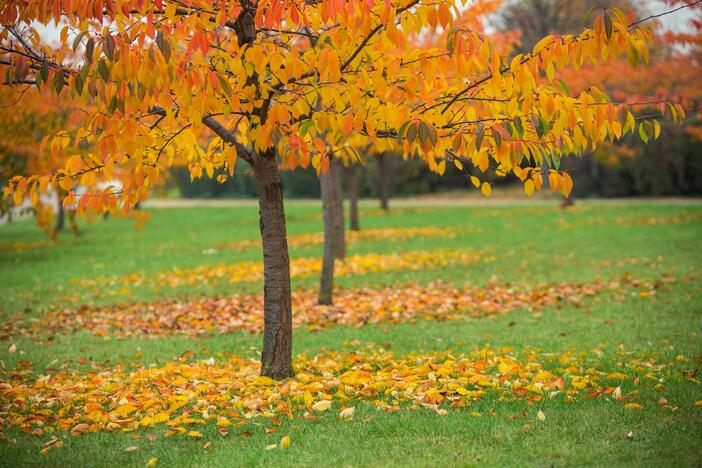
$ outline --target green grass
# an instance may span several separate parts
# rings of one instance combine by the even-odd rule
[[[61,433],[65,446],[40,455],[40,447],[48,439],[10,431],[7,435],[18,440],[15,445],[0,440],[0,465],[142,466],[153,456],[161,466],[302,465],[661,465],[690,466],[702,463],[702,407],[692,406],[702,395],[699,383],[681,378],[680,369],[702,367],[702,252],[702,204],[604,204],[592,202],[566,212],[550,205],[434,208],[400,208],[383,215],[364,205],[361,215],[363,228],[417,226],[469,228],[460,237],[353,243],[348,253],[382,253],[453,248],[493,251],[494,261],[422,271],[339,277],[337,285],[347,288],[439,279],[450,282],[484,284],[494,277],[523,286],[561,281],[580,282],[629,276],[654,280],[664,274],[678,278],[675,284],[664,286],[653,298],[632,297],[621,303],[606,294],[577,308],[545,309],[539,314],[521,310],[502,316],[461,321],[383,324],[359,328],[333,327],[319,333],[295,329],[294,353],[350,348],[353,340],[377,343],[398,354],[447,350],[466,351],[485,346],[511,346],[517,352],[534,346],[548,352],[585,351],[605,369],[612,369],[621,351],[654,356],[661,362],[671,362],[680,354],[686,360],[665,375],[665,393],[642,384],[640,397],[644,410],[632,410],[602,398],[568,403],[558,399],[536,405],[485,398],[468,411],[452,411],[445,418],[424,410],[385,414],[359,401],[355,421],[339,423],[331,412],[318,423],[299,419],[284,422],[279,432],[267,435],[260,426],[246,426],[252,437],[220,437],[212,427],[203,427],[204,441],[164,438],[162,427],[137,433],[102,433],[73,437]],[[69,279],[128,274],[137,271],[151,273],[171,268],[261,259],[258,249],[202,254],[219,243],[258,238],[257,209],[253,207],[154,210],[144,230],[135,232],[132,221],[109,219],[82,226],[83,234],[78,240],[65,233],[56,245],[21,251],[5,248],[6,244],[44,240],[30,220],[0,227],[0,307],[6,315],[40,316],[50,308],[80,303],[208,294],[228,294],[257,291],[261,284],[218,285],[161,291],[133,287],[116,295],[77,290]],[[198,338],[104,339],[82,332],[58,337],[49,345],[24,336],[11,339],[19,351],[7,353],[9,342],[1,343],[0,360],[10,369],[21,360],[31,361],[36,372],[65,362],[77,368],[79,357],[102,362],[144,365],[164,363],[189,350],[199,358],[227,351],[255,358],[262,337],[239,332]],[[291,235],[321,230],[320,208],[314,204],[288,204],[288,228]],[[294,440],[290,449],[265,451],[264,447],[289,434]],[[292,249],[291,257],[320,256],[321,246]],[[680,408],[674,412],[656,404],[661,395]],[[294,287],[316,287],[316,277],[294,281]],[[548,417],[544,422],[534,416],[540,407]],[[159,436],[153,443],[146,438],[147,433]],[[482,412],[482,417],[470,417],[469,411]],[[128,446],[138,446],[135,452],[124,452]],[[213,443],[207,451],[202,446],[206,440]],[[594,347],[605,353],[596,358]]]

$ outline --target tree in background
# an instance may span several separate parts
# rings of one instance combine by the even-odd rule
[[[358,205],[359,197],[359,192],[358,175],[359,169],[357,165],[350,164],[345,167],[345,175],[346,185],[349,202],[349,229],[352,231],[361,231],[360,222],[360,218]]]
[[[518,32],[519,42],[517,50],[523,53],[530,50],[544,37],[551,34],[574,34],[579,32],[589,20],[588,17],[597,9],[602,9],[618,7],[625,11],[630,11],[635,15],[641,15],[640,4],[635,7],[630,0],[509,0],[499,9],[498,24],[502,30]]]
[[[691,14],[689,29],[683,32],[666,31],[659,25],[653,26],[655,46],[652,51],[649,66],[631,74],[631,66],[642,58],[631,53],[606,62],[584,67],[576,72],[564,69],[559,76],[575,94],[595,85],[616,99],[630,103],[650,102],[650,106],[638,106],[633,118],[642,119],[668,112],[667,102],[675,102],[686,110],[688,118],[683,129],[664,124],[659,128],[639,126],[640,139],[628,138],[600,146],[582,161],[571,161],[574,176],[579,180],[582,189],[606,195],[661,195],[702,193],[702,167],[698,155],[702,146],[694,139],[695,128],[699,128],[699,112],[702,101],[702,82],[699,78],[702,71],[702,3],[691,5],[676,0],[669,2],[673,7],[686,6]],[[661,138],[651,145],[643,145],[652,135],[660,131]]]
[[[73,103],[66,99],[54,95],[47,90],[39,90],[27,84],[19,89],[5,87],[0,90],[0,106],[13,109],[3,112],[0,128],[0,166],[2,170],[3,186],[15,176],[51,172],[62,169],[66,163],[65,153],[57,151],[56,146],[49,148],[47,144],[49,138],[66,128],[70,128],[69,117],[75,110]],[[77,235],[78,230],[74,215],[75,211],[70,203],[63,205],[64,197],[72,187],[63,187],[58,182],[49,187],[48,182],[41,197],[38,192],[34,194],[33,203],[37,225],[44,230],[54,240],[63,229],[67,216],[72,232]],[[61,140],[57,139],[55,143],[68,147],[71,143],[65,139]],[[17,67],[27,67],[27,62],[14,64]],[[81,152],[80,148],[72,147],[73,152]],[[10,204],[6,204],[8,213]],[[21,101],[21,106],[14,105]]]
[[[422,159],[430,169],[442,175],[450,164],[466,174],[487,195],[491,185],[475,174],[493,171],[500,176],[515,174],[529,194],[541,188],[543,161],[550,163],[549,184],[566,194],[573,188],[569,175],[558,169],[562,155],[584,151],[638,130],[627,104],[613,102],[596,89],[573,96],[554,81],[556,70],[601,61],[603,48],[615,56],[627,50],[644,58],[652,34],[614,11],[597,16],[593,28],[573,36],[546,36],[528,53],[510,58],[492,38],[462,26],[463,13],[453,1],[391,0],[321,0],[263,0],[259,2],[220,0],[47,0],[32,2],[16,0],[0,4],[0,22],[12,26],[2,29],[2,71],[8,85],[32,84],[66,94],[82,105],[79,128],[70,133],[71,140],[91,150],[68,159],[63,170],[12,178],[4,191],[19,200],[27,193],[32,199],[48,185],[99,176],[109,181],[119,169],[124,186],[87,191],[76,200],[78,212],[127,209],[148,196],[150,188],[159,182],[178,157],[187,158],[189,171],[194,178],[223,169],[233,174],[237,158],[251,165],[258,191],[264,267],[264,326],[262,374],[278,379],[292,375],[292,338],[290,270],[283,196],[278,165],[312,167],[325,174],[332,154],[339,152],[353,134],[368,139],[379,152],[401,144],[403,157]],[[30,26],[54,21],[62,25],[59,44],[50,48]],[[448,40],[440,44],[425,40],[439,30],[448,31]],[[670,104],[669,113],[678,121],[684,114],[681,107]],[[483,1],[470,8],[489,8],[496,2]],[[72,49],[83,59],[64,60]],[[28,67],[15,66],[26,59]]]

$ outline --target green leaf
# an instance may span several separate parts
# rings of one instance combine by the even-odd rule
[[[93,37],[89,38],[86,44],[85,53],[86,58],[88,62],[92,62],[95,44]]]
[[[537,135],[541,138],[548,132],[549,128],[549,124],[543,116],[539,116],[538,124],[536,129],[537,131]]]
[[[43,82],[47,82],[49,73],[49,69],[48,64],[47,62],[42,62],[42,64],[40,68],[40,76]]]
[[[424,145],[429,141],[429,129],[427,125],[427,124],[422,121],[420,122],[419,123],[419,139],[421,144]]]
[[[559,79],[557,80],[563,91],[568,95],[570,95],[570,91],[569,88],[563,79]]]
[[[115,45],[114,37],[113,39],[112,35],[108,34],[105,38],[104,43],[104,50],[105,54],[110,61],[113,61],[114,57]]]
[[[611,38],[613,31],[613,25],[611,17],[605,13],[603,14],[604,18],[604,25],[607,39],[609,40]]]
[[[411,144],[416,140],[418,129],[416,122],[412,122],[408,127],[407,132],[407,139],[410,144]]]
[[[107,82],[109,79],[109,70],[107,65],[105,61],[101,59],[98,63],[98,70],[103,80],[103,81]]]
[[[501,148],[502,142],[502,138],[501,134],[497,131],[493,131],[492,134],[494,140],[497,148]]]
[[[158,31],[156,38],[157,45],[163,56],[166,62],[169,62],[171,55],[171,47],[169,42],[165,40],[164,36],[162,31]]]
[[[75,87],[76,91],[79,96],[82,95],[84,83],[84,78],[82,74],[83,73],[80,73],[76,75],[75,82]]]
[[[476,132],[476,136],[475,145],[477,151],[479,152],[482,146],[482,142],[484,137],[485,128],[482,124],[477,128]]]
[[[87,30],[78,34],[74,40],[73,45],[72,47],[74,52],[76,51],[82,40],[88,32]]]
[[[60,94],[63,88],[65,83],[63,70],[58,69],[53,78],[53,82],[52,84],[57,94]]]

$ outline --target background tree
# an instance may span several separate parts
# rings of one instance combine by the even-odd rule
[[[655,128],[656,122],[631,123],[633,115],[624,103],[613,102],[594,88],[574,97],[553,80],[557,70],[602,60],[603,48],[615,56],[627,50],[645,58],[652,34],[616,11],[596,16],[594,26],[576,36],[549,36],[540,41],[530,53],[511,58],[489,37],[462,26],[463,13],[452,1],[426,2],[419,0],[348,1],[262,0],[256,4],[246,1],[46,0],[39,2],[16,0],[1,4],[2,71],[9,85],[32,83],[66,93],[85,107],[79,128],[71,133],[71,140],[92,150],[68,159],[63,170],[11,179],[4,192],[20,198],[27,192],[32,198],[48,184],[101,177],[108,181],[119,169],[124,186],[88,191],[77,199],[78,212],[129,209],[147,195],[179,157],[189,159],[188,168],[194,179],[223,168],[233,175],[237,158],[251,165],[258,192],[264,267],[264,337],[261,374],[279,379],[292,374],[292,346],[290,269],[279,161],[288,167],[311,166],[324,174],[330,165],[329,155],[339,153],[353,134],[368,138],[378,152],[400,144],[404,158],[421,158],[431,170],[443,175],[449,163],[465,173],[493,171],[500,176],[516,174],[528,194],[541,188],[543,160],[550,162],[549,184],[566,194],[572,189],[570,176],[558,169],[561,155],[581,152],[635,131],[639,125]],[[63,26],[58,46],[48,47],[29,25],[55,21]],[[448,41],[434,44],[425,40],[439,30],[448,31]],[[471,180],[487,195],[491,185],[471,173]],[[676,121],[684,116],[683,108],[671,104],[667,110]],[[72,48],[82,55],[82,60],[63,60]],[[199,137],[207,130],[209,139]]]

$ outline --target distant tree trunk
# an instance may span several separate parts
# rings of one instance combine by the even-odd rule
[[[58,200],[57,207],[57,213],[56,220],[54,226],[54,233],[58,234],[57,233],[63,230],[65,223],[65,210],[62,202],[62,198],[59,191],[57,195]]]
[[[377,157],[378,169],[378,190],[380,202],[380,208],[387,211],[389,208],[389,176],[387,170],[387,164],[385,152],[381,152]]]
[[[350,226],[350,230],[355,231],[360,231],[360,226],[358,208],[358,190],[357,171],[357,167],[352,164],[346,169],[348,189],[348,193],[350,209],[349,216]]]
[[[574,205],[575,204],[575,200],[571,190],[571,193],[566,197],[564,199],[561,203],[561,208],[565,209],[570,207]]]
[[[292,320],[290,268],[282,187],[278,170],[276,156],[274,150],[255,156],[253,167],[259,201],[260,227],[263,247],[264,269],[264,336],[261,375],[277,379],[282,379],[293,375],[292,364]]]
[[[334,260],[345,257],[345,234],[343,210],[343,201],[340,181],[341,161],[337,159],[332,159],[327,173],[320,175],[320,183],[324,223],[324,247],[322,269],[320,280],[320,288],[318,300],[319,304],[332,304],[333,285]]]
[[[320,286],[318,298],[318,303],[322,305],[330,305],[333,301],[333,282],[335,257],[334,252],[334,241],[332,233],[334,229],[333,209],[329,201],[330,197],[329,192],[333,191],[332,184],[328,174],[320,176],[320,181],[323,207],[324,229],[324,244],[322,265],[322,269],[320,279]]]
[[[346,254],[345,231],[345,222],[341,181],[341,173],[343,166],[341,160],[336,158],[331,160],[327,174],[322,175],[320,179],[326,179],[326,183],[328,187],[326,191],[326,199],[323,195],[323,204],[329,206],[331,221],[331,230],[329,232],[332,242],[332,248],[333,254],[336,259],[344,259]]]

